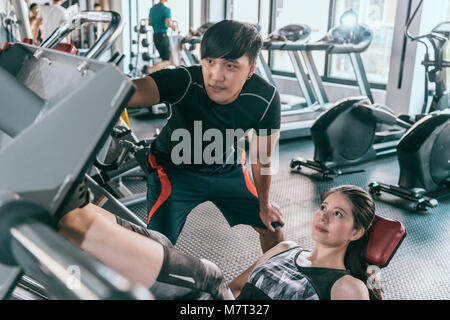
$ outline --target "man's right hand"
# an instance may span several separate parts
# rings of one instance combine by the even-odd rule
[[[6,44],[5,42],[0,50],[0,54],[4,51],[8,49],[9,47],[13,45],[14,44],[10,42],[6,42]]]

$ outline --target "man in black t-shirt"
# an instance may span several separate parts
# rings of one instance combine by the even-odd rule
[[[161,71],[133,81],[137,89],[128,107],[152,105],[163,102],[170,105],[170,115],[167,124],[153,144],[149,157],[150,174],[148,178],[148,198],[149,215],[148,228],[163,233],[175,244],[190,211],[202,202],[211,201],[218,207],[231,226],[242,224],[250,225],[259,233],[263,253],[284,240],[282,213],[278,206],[270,201],[269,195],[271,180],[271,157],[278,139],[281,122],[280,98],[276,88],[255,74],[256,60],[262,46],[262,39],[253,25],[228,20],[224,20],[211,27],[204,35],[201,46],[202,65]],[[238,144],[252,128],[256,134],[251,147],[251,164],[253,179],[245,166],[246,153]]]

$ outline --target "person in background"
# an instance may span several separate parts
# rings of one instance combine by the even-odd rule
[[[67,10],[61,6],[63,0],[53,0],[48,10],[45,10],[45,14],[44,11],[42,16],[43,22],[43,38],[46,39],[51,36],[54,31],[64,23],[68,21],[69,17]],[[69,38],[64,42],[70,42]]]
[[[96,23],[95,26],[95,35],[96,39],[99,39],[103,33],[104,31],[103,24],[101,23]],[[101,4],[97,3],[95,3],[94,6],[94,11],[103,11]]]
[[[149,23],[153,28],[154,33],[153,36],[153,40],[156,48],[160,55],[161,61],[157,63],[148,69],[149,74],[153,73],[160,70],[167,68],[171,63],[171,56],[169,40],[167,33],[169,27],[170,28],[176,31],[176,26],[171,18],[171,10],[164,4],[169,0],[161,0],[158,4],[154,5],[150,10],[149,17]]]
[[[42,19],[39,14],[40,12],[40,7],[37,3],[32,3],[29,8],[30,14],[30,28],[31,26],[33,44],[36,45],[40,45],[42,41],[42,29],[41,31],[42,23]]]

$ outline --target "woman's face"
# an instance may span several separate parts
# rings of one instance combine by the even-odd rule
[[[333,193],[326,198],[314,216],[312,230],[312,236],[313,240],[324,245],[334,247],[339,247],[347,245],[351,241],[359,239],[363,233],[353,228],[354,224],[354,220],[352,212],[353,205],[347,198],[345,195],[338,193]]]

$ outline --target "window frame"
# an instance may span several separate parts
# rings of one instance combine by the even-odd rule
[[[323,82],[346,85],[352,86],[356,86],[358,85],[356,80],[345,79],[336,77],[331,77],[331,56],[333,55],[326,54],[322,79]],[[274,69],[273,53],[269,50],[269,57],[268,61],[270,69],[273,75],[285,76],[295,78],[295,72],[288,72]],[[335,18],[337,4],[336,0],[329,0],[328,25],[328,31],[334,26],[336,17]],[[273,32],[276,24],[276,14],[278,0],[271,0],[272,3],[271,8],[270,17],[271,21],[269,23],[270,28],[269,33]],[[371,89],[377,89],[386,90],[387,86],[387,83],[369,82]]]

